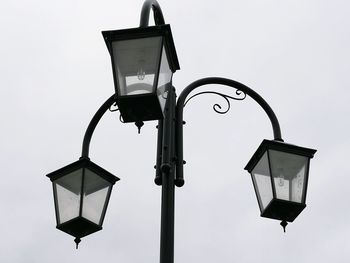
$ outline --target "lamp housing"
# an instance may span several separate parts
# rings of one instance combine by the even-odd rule
[[[86,158],[83,158],[78,161],[68,165],[47,175],[52,182],[53,186],[54,199],[56,215],[57,228],[77,238],[80,238],[101,230],[113,185],[120,179],[110,173]]]
[[[285,143],[278,141],[264,140],[258,148],[251,159],[248,163],[245,168],[251,175],[262,217],[291,222],[297,217],[306,206],[305,202],[306,198],[309,170],[310,159],[313,157],[316,150]]]
[[[168,92],[171,87],[172,76],[174,72],[180,68],[171,32],[170,25],[158,25],[150,27],[144,27],[110,31],[103,31],[102,33],[111,57],[115,89],[117,100],[117,104],[124,122],[138,122],[142,121],[162,119]]]

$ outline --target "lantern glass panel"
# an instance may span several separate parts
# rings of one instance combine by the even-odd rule
[[[274,180],[274,184],[276,193],[276,198],[288,201],[291,201],[300,203],[304,202],[305,189],[306,181],[305,183],[306,177],[307,167],[309,158],[304,156],[273,150],[269,150],[269,154],[271,165],[271,170],[272,176]]]
[[[55,196],[56,196],[55,200],[57,209],[58,217],[57,215],[58,224],[61,224],[79,216],[80,208],[81,188],[83,169],[79,169],[62,177],[57,179],[54,183]]]
[[[172,74],[173,74],[170,68],[165,50],[163,46],[162,52],[160,68],[159,73],[157,89],[157,93],[162,110],[163,112],[165,105],[169,89],[169,83],[171,83],[172,78]]]
[[[118,84],[118,95],[122,96],[129,95],[134,95],[152,93],[154,89],[154,84],[158,70],[162,41],[162,37],[158,36],[154,37],[116,41],[112,42],[113,57],[115,74]]]
[[[87,219],[98,225],[100,225],[102,222],[104,212],[104,208],[111,190],[112,184],[86,168],[84,178],[84,186],[83,203],[82,216]]]
[[[259,204],[261,211],[263,211],[267,206],[273,198],[273,193],[271,183],[271,181],[269,165],[267,152],[266,151],[252,171],[251,173]]]

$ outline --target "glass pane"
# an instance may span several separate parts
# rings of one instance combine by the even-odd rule
[[[61,224],[74,218],[79,216],[80,198],[82,178],[82,169],[79,169],[58,179],[54,182],[56,193],[58,213],[58,223]]]
[[[83,208],[82,216],[87,219],[95,223],[96,224],[100,224],[101,214],[102,216],[104,206],[109,192],[111,187],[111,183],[110,183],[88,169],[85,170],[84,185]]]
[[[261,211],[263,211],[273,198],[273,194],[272,190],[270,174],[269,167],[267,152],[264,153],[264,154],[252,171],[252,176],[257,195],[258,198]]]
[[[276,197],[279,199],[301,203],[303,200],[307,167],[308,162],[308,158],[304,156],[272,150],[269,150],[269,154],[271,163],[271,170],[274,181],[276,192]]]
[[[118,93],[120,96],[142,94],[153,92],[155,77],[157,73],[159,64],[162,39],[159,35],[159,37],[155,37],[118,41],[112,42],[113,54],[113,58],[115,71],[118,81]]]
[[[163,48],[162,53],[161,62],[158,80],[157,94],[159,99],[162,110],[163,112],[165,105],[169,87],[171,86],[167,85],[171,82],[172,76],[172,71],[170,70],[168,62],[166,53],[164,47]]]

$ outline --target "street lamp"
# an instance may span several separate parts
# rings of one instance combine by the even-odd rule
[[[120,179],[86,158],[81,159],[47,175],[53,183],[54,200],[56,213],[57,228],[75,237],[76,246],[80,242],[80,238],[101,230],[113,185]]]
[[[183,156],[183,111],[185,106],[192,98],[205,93],[221,96],[228,104],[227,110],[222,110],[221,105],[215,104],[212,109],[221,114],[227,113],[230,108],[230,100],[243,100],[248,96],[260,105],[267,115],[272,125],[274,139],[263,141],[245,168],[251,175],[262,217],[280,220],[284,230],[288,222],[292,222],[306,206],[306,193],[310,160],[317,150],[284,143],[278,119],[270,106],[258,93],[241,83],[227,78],[210,77],[197,80],[186,87],[176,100],[176,91],[172,84],[172,73],[180,69],[169,25],[165,25],[164,19],[159,4],[154,0],[145,0],[141,13],[140,28],[111,31],[104,31],[103,35],[111,58],[115,89],[115,93],[103,103],[91,120],[84,136],[82,154],[80,160],[48,175],[53,183],[57,223],[58,228],[76,237],[75,242],[79,242],[80,238],[101,229],[113,183],[119,179],[90,161],[89,156],[89,146],[94,130],[105,112],[113,106],[117,106],[123,122],[135,122],[140,132],[143,121],[158,120],[158,130],[155,184],[162,186],[160,256],[160,263],[174,263],[174,204],[175,186],[180,187],[184,185],[183,169],[185,162]],[[215,91],[202,91],[195,94],[191,94],[195,89],[208,84],[224,85],[234,89],[236,95],[232,96]],[[151,8],[154,14],[155,26],[147,27]]]
[[[282,220],[281,224],[284,229],[288,222],[293,222],[294,220],[306,206],[305,202],[307,187],[310,158],[314,156],[315,150],[275,141],[264,140],[259,147],[245,168],[251,175],[259,205],[261,212],[261,216],[273,219]]]
[[[170,25],[159,25],[159,26],[135,28],[131,29],[108,31],[103,31],[102,33],[111,56],[116,95],[119,109],[124,122],[135,122],[138,126],[144,121],[162,119],[166,100],[171,84],[172,76],[175,71],[179,69],[179,65],[175,48],[171,32]]]

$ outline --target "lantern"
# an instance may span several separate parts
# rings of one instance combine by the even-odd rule
[[[281,220],[286,224],[286,222],[292,222],[301,212],[306,206],[305,202],[306,198],[310,159],[314,156],[315,150],[275,141],[264,140],[259,147],[245,168],[251,175],[256,194],[261,212],[261,216],[269,218]]]
[[[150,120],[163,119],[163,113],[168,91],[171,87],[172,75],[179,67],[179,65],[171,32],[170,25],[162,25],[150,27],[128,29],[102,32],[104,38],[111,56],[114,81],[117,99],[117,104],[124,122],[140,122]]]
[[[75,237],[78,244],[80,238],[86,236],[102,229],[102,224],[106,211],[112,188],[115,182],[119,180],[118,178],[86,158],[79,160],[47,175],[53,183],[54,200],[56,213],[57,228]]]

